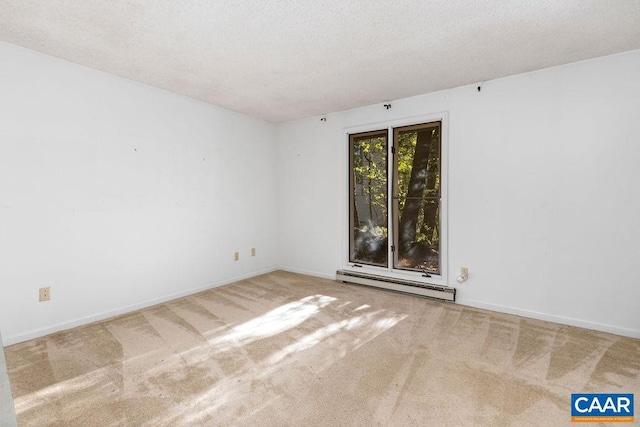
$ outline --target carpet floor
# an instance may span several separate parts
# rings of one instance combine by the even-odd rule
[[[399,294],[279,271],[172,301],[101,322],[83,326],[5,348],[7,365],[19,426],[193,426],[208,425],[273,426],[412,426],[571,426],[571,393],[633,393],[640,400],[640,340]]]

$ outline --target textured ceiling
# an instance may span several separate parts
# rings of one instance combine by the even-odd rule
[[[0,0],[0,39],[67,60],[275,122],[282,122],[406,97],[576,61],[640,48],[640,0],[433,0],[429,1],[389,0],[237,0]]]

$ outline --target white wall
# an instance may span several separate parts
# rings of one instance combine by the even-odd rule
[[[0,42],[0,328],[6,345],[64,328],[268,270],[276,267],[277,235],[273,225],[277,223],[276,125]],[[38,303],[38,288],[51,285],[52,301]],[[233,251],[240,251],[240,261],[233,262]],[[251,247],[257,247],[257,257],[249,257]]]
[[[342,264],[343,205],[346,199],[345,160],[347,144],[343,128],[445,111],[449,113],[449,284],[457,286],[459,303],[640,337],[640,276],[635,269],[640,253],[640,50],[483,83],[481,92],[474,85],[392,102],[390,111],[376,105],[327,115],[327,122],[320,122],[319,117],[284,124],[278,128],[278,147],[281,250],[279,264],[287,269],[331,278]],[[454,280],[461,266],[469,266],[471,279],[459,286]]]

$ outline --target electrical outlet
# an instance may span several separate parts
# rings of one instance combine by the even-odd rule
[[[39,301],[41,302],[50,300],[50,287],[39,288]]]
[[[234,260],[237,261],[239,260],[239,252],[234,252]]]
[[[256,256],[256,248],[251,248],[251,255],[252,257]]]
[[[466,281],[468,278],[468,268],[466,267],[461,267],[461,269],[460,276],[456,277],[458,278],[456,279],[458,283],[462,283]]]

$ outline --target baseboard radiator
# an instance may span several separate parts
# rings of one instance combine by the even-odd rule
[[[344,282],[369,286],[407,293],[448,301],[455,301],[456,289],[449,287],[423,283],[416,281],[392,278],[376,275],[342,270],[338,270],[336,274],[336,280]]]

